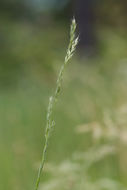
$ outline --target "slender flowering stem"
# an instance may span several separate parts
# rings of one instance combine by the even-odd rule
[[[53,126],[54,128],[55,123],[53,119],[52,118],[53,108],[55,103],[58,98],[61,88],[62,85],[63,75],[65,67],[73,55],[75,50],[78,43],[78,37],[76,37],[76,22],[74,18],[73,18],[70,31],[70,40],[69,44],[65,58],[63,65],[61,67],[58,77],[56,85],[56,89],[54,93],[54,95],[49,98],[49,103],[47,113],[47,121],[45,133],[45,142],[42,154],[41,164],[40,165],[36,182],[35,190],[38,190],[41,176],[42,171],[44,166],[46,154],[47,149],[50,136]]]

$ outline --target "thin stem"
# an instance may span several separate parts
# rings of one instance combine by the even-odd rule
[[[50,97],[49,102],[47,113],[47,121],[45,133],[45,142],[42,154],[41,164],[40,165],[36,182],[35,189],[36,190],[38,190],[40,182],[41,174],[44,166],[46,154],[49,140],[52,129],[54,127],[55,123],[52,119],[53,108],[55,103],[58,98],[61,88],[62,85],[63,75],[65,67],[73,55],[74,52],[78,43],[78,37],[76,37],[76,22],[74,18],[72,21],[70,32],[70,40],[69,44],[65,58],[63,65],[61,67],[58,77],[56,85],[56,88],[53,96]]]

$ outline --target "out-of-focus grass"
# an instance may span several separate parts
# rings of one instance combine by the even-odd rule
[[[9,190],[30,190],[33,188],[41,155],[42,145],[44,141],[44,129],[45,125],[46,109],[49,97],[55,84],[55,77],[63,57],[66,46],[68,31],[62,26],[58,26],[54,25],[48,28],[41,28],[30,25],[26,23],[9,23],[1,21],[3,25],[2,37],[4,46],[1,50],[0,65],[1,69],[0,73],[1,77],[0,110],[0,148],[1,152],[0,157],[0,189]],[[76,132],[77,126],[81,125],[85,125],[89,123],[99,123],[104,129],[105,125],[104,117],[105,113],[110,115],[114,122],[114,125],[122,130],[124,124],[125,129],[127,122],[126,116],[127,102],[127,62],[126,49],[127,49],[126,40],[127,36],[110,30],[99,31],[99,36],[101,41],[102,55],[94,60],[81,60],[75,57],[71,63],[65,77],[64,86],[64,91],[61,96],[61,100],[57,104],[54,115],[56,122],[56,127],[53,133],[49,146],[49,150],[47,156],[47,162],[51,162],[58,165],[66,160],[71,160],[73,154],[77,152],[85,152],[96,143],[90,134]],[[126,168],[127,164],[126,145],[121,142],[113,141],[113,145],[118,142],[119,151],[115,156],[111,156],[94,165],[89,172],[89,174],[93,180],[103,177],[107,177],[121,182],[126,185],[127,175]],[[47,171],[42,178],[45,182],[52,176]],[[118,119],[124,118],[122,125]],[[101,144],[105,144],[104,139]],[[123,112],[118,110],[126,110]],[[80,171],[79,175],[83,175]]]

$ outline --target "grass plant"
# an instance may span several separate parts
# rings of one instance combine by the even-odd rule
[[[76,37],[76,22],[74,18],[73,18],[70,31],[70,40],[69,44],[65,58],[63,65],[61,67],[58,77],[56,85],[56,88],[54,93],[49,99],[49,103],[47,113],[47,121],[45,133],[45,142],[42,155],[41,163],[39,169],[37,178],[35,188],[35,190],[38,190],[41,176],[42,171],[44,166],[46,153],[50,136],[52,130],[55,124],[54,120],[52,118],[53,109],[56,102],[58,98],[59,94],[61,90],[62,82],[63,78],[63,74],[66,66],[73,55],[75,50],[78,43],[78,37]]]

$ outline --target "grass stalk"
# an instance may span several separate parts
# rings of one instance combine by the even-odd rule
[[[52,118],[53,109],[56,102],[59,96],[61,89],[63,78],[63,74],[66,66],[73,55],[76,49],[76,47],[78,43],[78,37],[76,37],[76,22],[74,18],[73,19],[71,24],[70,33],[70,39],[66,54],[63,65],[61,67],[58,77],[56,85],[56,88],[54,93],[49,99],[49,103],[47,113],[47,117],[46,122],[47,122],[46,126],[45,135],[45,141],[43,150],[42,155],[41,163],[38,172],[38,174],[35,187],[35,190],[38,190],[40,182],[40,180],[44,165],[45,161],[46,154],[49,140],[51,132],[55,124],[54,120]]]

